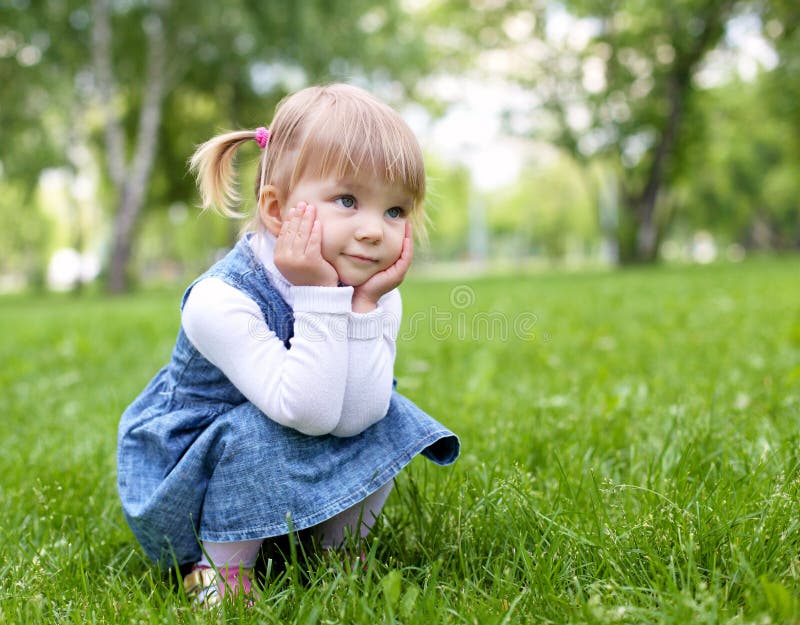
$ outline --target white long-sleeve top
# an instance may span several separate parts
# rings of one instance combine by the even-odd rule
[[[392,390],[395,345],[402,312],[400,295],[396,288],[380,298],[376,310],[366,313],[352,313],[353,287],[292,286],[281,274],[273,261],[275,237],[267,232],[251,237],[249,243],[265,269],[271,282],[294,311],[294,331],[289,350],[267,325],[259,306],[248,295],[217,278],[204,278],[193,287],[183,308],[181,322],[187,337],[203,356],[220,369],[244,396],[274,421],[309,435],[331,434],[342,437],[356,435],[382,418],[387,412]]]

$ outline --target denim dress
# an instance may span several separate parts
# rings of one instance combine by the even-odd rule
[[[171,358],[122,415],[118,436],[118,487],[126,520],[148,556],[162,568],[196,562],[201,558],[200,541],[223,542],[269,538],[312,527],[357,504],[391,480],[419,453],[441,466],[453,463],[459,455],[459,438],[407,399],[394,391],[385,417],[356,436],[341,438],[330,435],[310,436],[276,423],[246,399],[218,368],[203,357],[180,329]],[[293,331],[293,311],[270,282],[264,268],[244,236],[229,254],[191,284],[182,297],[181,309],[195,283],[202,279],[216,276],[244,293],[258,304],[268,326],[289,349]]]

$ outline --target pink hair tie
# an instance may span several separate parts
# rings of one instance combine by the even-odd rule
[[[258,144],[262,149],[266,147],[270,134],[269,130],[264,127],[258,127],[255,132],[255,139]]]

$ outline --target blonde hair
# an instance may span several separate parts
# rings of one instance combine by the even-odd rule
[[[269,132],[269,139],[259,161],[254,190],[257,205],[261,190],[267,185],[273,185],[288,197],[298,182],[305,176],[333,177],[340,178],[362,174],[382,176],[384,181],[403,185],[414,200],[410,216],[419,238],[425,238],[425,219],[423,207],[426,185],[424,163],[420,146],[412,131],[395,110],[362,89],[344,84],[308,87],[285,98],[278,104]],[[255,139],[256,130],[244,130],[221,134],[200,145],[190,160],[190,169],[196,176],[203,208],[212,209],[225,216],[241,218],[247,216],[233,208],[242,201],[236,184],[235,155],[240,146]],[[257,210],[249,225],[258,229],[262,226]]]

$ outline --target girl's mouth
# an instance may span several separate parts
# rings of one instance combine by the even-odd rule
[[[378,262],[378,260],[373,258],[359,255],[349,254],[345,254],[348,258],[357,263],[364,264],[373,264]]]

